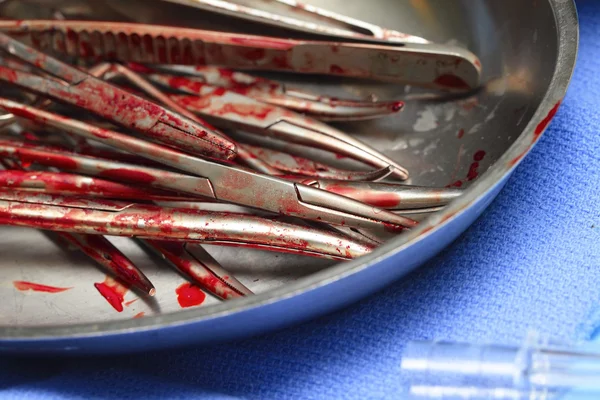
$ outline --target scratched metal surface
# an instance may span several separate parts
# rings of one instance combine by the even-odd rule
[[[366,97],[373,94],[380,99],[406,99],[406,110],[399,115],[375,121],[336,125],[383,151],[406,166],[412,174],[411,184],[443,186],[459,182],[466,187],[473,183],[466,178],[480,176],[502,156],[529,122],[540,104],[552,76],[557,54],[556,30],[550,4],[546,2],[525,3],[518,0],[459,1],[435,0],[417,2],[392,0],[364,1],[331,0],[310,0],[315,4],[395,29],[422,36],[434,41],[465,45],[482,58],[487,86],[479,95],[470,98],[448,101],[419,101],[422,92],[411,87],[332,80],[314,82],[314,78],[278,76],[299,86],[338,97]],[[149,257],[133,240],[120,238],[113,240],[147,275],[156,286],[157,296],[151,301],[137,300],[117,313],[93,286],[106,278],[85,257],[73,251],[61,249],[44,233],[23,229],[1,227],[0,232],[0,263],[3,278],[0,283],[0,325],[21,326],[61,325],[129,319],[144,312],[144,316],[162,313],[172,313],[180,310],[175,291],[185,280],[159,260]],[[125,20],[124,15],[134,15],[136,21],[214,28],[234,27],[254,33],[257,28],[249,24],[235,23],[198,11],[184,10],[180,7],[160,5],[153,2],[153,7],[140,7],[142,0],[94,2],[28,0],[4,2],[0,14],[16,18],[46,17],[42,8],[31,4],[60,4],[66,12],[99,18]],[[255,292],[262,293],[300,279],[329,266],[329,262],[307,258],[231,248],[209,247],[209,251],[233,274]],[[72,289],[59,293],[44,293],[16,290],[13,281],[28,281]],[[474,170],[474,153],[484,150],[486,155]],[[201,307],[207,307],[219,301],[208,297]],[[125,297],[126,304],[138,297],[130,292]],[[262,33],[276,33],[274,29],[261,29]]]

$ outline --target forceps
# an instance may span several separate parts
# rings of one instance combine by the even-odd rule
[[[20,170],[0,171],[0,187],[15,188],[20,191],[42,189],[44,194],[71,195],[99,198],[153,201],[161,202],[182,201],[182,198],[166,192],[144,190],[102,179],[62,173],[42,171],[27,172]],[[142,244],[160,254],[177,270],[217,297],[225,300],[253,293],[248,288],[224,270],[212,256],[197,244],[172,244],[158,240],[150,242],[141,240]],[[80,248],[84,253],[111,271],[124,282],[153,295],[154,287],[141,271],[104,237],[84,234],[59,232],[60,237]],[[0,140],[0,154],[16,156],[20,162],[33,163],[37,161],[41,164],[52,167],[65,168],[67,160],[75,161],[67,153],[61,154],[62,149],[38,144],[30,144]],[[109,176],[116,174],[134,174],[135,166],[130,169],[109,170],[105,165],[104,171]],[[96,168],[100,170],[104,164],[102,160],[92,158],[88,160],[96,163]],[[18,151],[17,144],[30,150],[30,154]],[[85,162],[81,162],[81,170],[85,172]],[[12,162],[13,169],[18,163]]]
[[[369,253],[374,248],[329,231],[314,228],[246,214],[203,211],[195,209],[173,208],[105,200],[92,200],[81,198],[52,196],[43,194],[1,189],[0,194],[0,224],[74,233],[91,234],[104,234],[116,236],[134,236],[141,239],[211,244],[259,249],[339,260],[349,260]]]
[[[238,71],[211,66],[202,66],[158,65],[151,68],[133,63],[132,68],[137,68],[141,73],[150,74],[160,72],[181,76],[173,77],[168,82],[171,88],[175,88],[185,93],[195,94],[198,83],[203,83],[226,88],[239,94],[247,96],[263,102],[293,110],[324,121],[354,121],[374,119],[400,112],[404,107],[404,103],[400,101],[377,101],[341,99],[317,95],[309,92],[288,87],[284,84],[264,78],[254,76]],[[163,77],[157,76],[154,81],[162,80]]]
[[[124,254],[103,236],[62,232],[57,232],[58,238],[73,246],[81,251],[99,265],[107,272],[114,276],[126,284],[139,291],[145,295],[154,296],[156,292],[155,287],[140,269]],[[4,184],[10,186],[19,186],[23,181],[22,177],[28,174],[23,166],[12,160],[0,158],[0,164],[11,170],[0,171],[0,174],[8,174],[8,176],[3,176],[0,180]],[[106,188],[111,185],[100,185]]]
[[[220,0],[161,0],[166,2],[179,4],[202,9],[234,17],[313,34],[319,34],[342,39],[357,39],[361,41],[410,43],[425,44],[430,42],[420,37],[392,30],[314,6],[293,0],[271,0],[266,2],[275,5],[282,5],[286,8],[298,14],[306,14],[316,19],[329,23],[330,26],[319,24],[250,7],[243,4]]]
[[[170,99],[192,112],[198,114],[218,126],[241,129],[248,132],[270,136],[290,142],[322,149],[357,160],[380,169],[391,167],[393,176],[405,181],[408,177],[408,171],[396,162],[351,136],[325,124],[277,106],[267,105],[248,97],[227,89],[197,82],[194,88],[195,93],[191,95],[169,95]],[[172,79],[164,75],[158,76],[154,75],[149,77],[151,81],[167,86]]]
[[[204,98],[207,106],[199,110],[198,105],[203,104],[195,100],[189,103],[170,96],[158,90],[143,76],[123,65],[103,63],[90,69],[90,73],[105,79],[112,79],[123,77],[152,97],[173,110],[193,120],[198,119],[197,114],[201,114],[205,118],[210,119],[218,125],[247,128],[260,134],[277,136],[295,142],[299,140],[303,143],[327,150],[333,150],[381,169],[380,170],[366,173],[348,172],[358,179],[374,174],[383,176],[394,175],[400,179],[408,179],[408,173],[405,169],[379,152],[343,133],[316,121],[305,118],[275,106],[265,116],[265,107],[257,101],[235,93],[230,93],[219,88],[212,92],[210,86],[206,86],[207,93]],[[256,171],[270,175],[281,175],[280,171],[260,158],[246,146],[237,144],[238,157]],[[212,99],[209,107],[207,101],[216,93],[226,103],[219,109],[220,100]],[[168,84],[164,80],[157,83]],[[194,86],[200,92],[200,87]]]
[[[0,32],[0,49],[56,78],[41,76],[0,65],[0,80],[46,97],[84,109],[119,125],[124,126],[150,138],[195,153],[205,154],[226,160],[234,158],[236,154],[235,144],[212,130],[182,116],[92,76],[80,70],[37,51]]]
[[[430,44],[408,44],[400,45],[313,41],[306,41],[164,26],[114,22],[35,20],[22,21],[0,21],[0,31],[19,38],[38,48],[56,51],[62,54],[90,61],[108,60],[154,64],[212,65],[236,68],[328,75],[391,81],[438,89],[467,91],[476,88],[480,82],[481,63],[474,54],[462,48]]]
[[[180,179],[172,180],[167,179],[161,189],[174,190],[193,195],[199,195],[215,200],[219,200],[284,215],[337,225],[345,225],[359,229],[363,228],[400,230],[404,227],[415,227],[417,222],[345,197],[287,180],[269,176],[195,157],[164,146],[91,125],[6,99],[0,97],[0,107],[18,116],[126,151],[142,156],[194,175],[180,175]],[[147,174],[141,177],[142,182],[149,183],[154,182],[155,178]],[[162,175],[170,172],[158,170]]]

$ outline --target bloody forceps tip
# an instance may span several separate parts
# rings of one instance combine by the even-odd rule
[[[21,43],[0,32],[0,49],[38,68],[54,78],[42,77],[28,72],[0,66],[0,80],[45,97],[86,110],[119,125],[124,126],[150,138],[184,150],[229,160],[236,156],[236,145],[209,128],[110,84]]]

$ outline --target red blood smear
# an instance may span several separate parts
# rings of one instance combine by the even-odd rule
[[[40,141],[39,137],[36,135],[30,132],[24,131],[25,132],[21,132],[21,136],[27,140],[30,141]]]
[[[194,59],[193,55],[192,44],[190,43],[184,43],[183,46],[182,64],[186,65],[190,65],[194,64]]]
[[[433,80],[436,85],[448,88],[455,89],[469,89],[470,87],[465,81],[458,77],[454,75],[450,75],[446,74],[447,75],[442,75]]]
[[[18,79],[16,71],[12,70],[8,68],[0,67],[0,75],[2,75],[7,81],[12,82],[16,82]]]
[[[359,191],[355,189],[341,185],[330,185],[326,187],[327,191],[347,197],[351,198],[376,207],[383,208],[390,208],[397,207],[400,203],[399,197],[393,193],[370,193],[366,191]]]
[[[199,287],[195,286],[190,283],[184,283],[176,289],[177,298],[178,302],[182,308],[186,308],[200,305],[205,301],[206,295]]]
[[[145,316],[145,312],[141,312],[133,316],[133,319],[137,319],[141,318]]]
[[[469,171],[467,175],[467,180],[470,181],[471,181],[477,178],[478,177],[478,173],[479,163],[477,162],[473,162],[470,167]]]
[[[464,137],[465,131],[464,129],[460,129],[457,135],[458,139],[462,139]]]
[[[132,35],[131,36],[131,41],[132,47],[137,48],[135,49],[140,49],[141,47],[142,40],[140,36],[136,34]]]
[[[23,167],[26,167],[34,163],[38,162],[44,165],[51,165],[57,168],[67,170],[73,170],[77,169],[78,165],[76,161],[67,156],[63,156],[61,155],[48,153],[41,157],[35,154],[31,155],[26,152],[19,151],[17,155]],[[48,160],[48,163],[43,162]]]
[[[123,311],[124,294],[122,290],[118,286],[117,288],[114,284],[110,284],[107,279],[104,283],[95,283],[94,285],[100,293],[111,305],[116,311],[121,312]]]
[[[224,95],[227,93],[227,89],[223,87],[218,87],[210,94],[213,96],[219,96],[219,97]]]
[[[30,290],[38,292],[53,293],[58,293],[66,291],[72,289],[71,287],[64,288],[45,285],[30,282],[22,281],[13,281],[13,284],[16,289],[20,291],[25,291]]]
[[[89,42],[83,41],[81,42],[80,43],[80,52],[82,57],[94,57],[95,53],[93,48],[90,44]]]
[[[131,70],[138,73],[143,74],[150,74],[154,73],[154,70],[144,65],[137,63],[132,62],[127,64],[127,67]]]
[[[125,179],[128,181],[133,181],[148,184],[155,182],[155,177],[149,174],[140,171],[136,171],[123,168],[119,168],[117,169],[111,169],[103,171],[100,175],[103,177],[115,179]]]
[[[243,49],[239,51],[240,56],[241,56],[246,59],[253,62],[261,60],[265,58],[266,56],[266,51],[263,49]]]
[[[250,104],[226,104],[220,111],[221,114],[233,113],[243,117],[249,117],[258,119],[263,120],[267,118],[270,113],[274,111],[272,107],[266,106],[261,106]]]
[[[169,86],[176,89],[187,89],[195,93],[200,93],[205,84],[201,82],[196,81],[179,76],[174,76],[168,80]]]
[[[143,42],[144,52],[147,54],[154,54],[154,43],[153,39],[150,35],[146,35],[142,37]]]
[[[538,124],[535,130],[535,135],[541,135],[555,116],[556,115],[561,104],[560,100],[550,111],[546,117]]]
[[[166,63],[168,62],[167,57],[166,43],[159,43],[161,42],[157,43],[157,51],[158,61],[161,63]]]
[[[262,38],[244,37],[234,37],[230,39],[232,43],[238,44],[251,47],[276,49],[283,50],[287,50],[294,46],[293,42],[283,39],[268,38],[260,37]]]
[[[373,194],[365,193],[365,195],[358,200],[367,204],[375,206],[381,208],[393,208],[399,206],[400,202],[401,202],[397,195],[392,193],[385,193]]]
[[[171,49],[170,48],[171,62],[175,64],[181,63],[180,62],[180,50],[178,44],[174,44],[173,42]]]
[[[473,158],[475,162],[476,161],[482,161],[484,158],[486,154],[486,152],[482,150],[480,150],[475,153]]]
[[[289,63],[286,57],[284,56],[282,57],[274,57],[272,60],[272,64],[278,68],[281,69],[289,69],[290,67]]]
[[[486,154],[486,152],[482,150],[480,150],[475,153],[473,157],[474,161],[471,165],[469,171],[467,175],[467,181],[471,181],[477,178],[479,174],[478,170],[479,166],[479,162],[483,160]]]
[[[134,303],[139,299],[136,299],[138,298],[134,299],[123,304],[127,307],[131,306]]]
[[[477,59],[474,61],[474,65],[478,67],[478,68],[482,68],[481,62]]]
[[[219,68],[218,71],[221,78],[225,78],[233,80],[233,76],[235,72],[234,70],[227,69],[223,68]],[[201,68],[197,68],[198,70]]]
[[[388,223],[384,223],[384,226],[385,230],[391,233],[401,233],[405,231],[405,228],[401,226]]]
[[[77,42],[78,38],[78,36],[76,32],[71,29],[67,29],[66,34],[67,40],[74,44],[75,43]]]
[[[450,188],[451,187],[461,187],[463,186],[463,182],[459,180],[460,181],[457,181],[453,183],[446,186],[446,187]]]
[[[509,162],[509,166],[512,167],[516,165],[525,155],[525,153],[522,154],[516,157]]]
[[[398,112],[402,110],[404,107],[404,102],[399,101],[397,102],[396,102],[391,106],[391,110],[394,112]]]
[[[343,74],[344,72],[344,70],[340,67],[337,65],[331,65],[330,68],[330,73],[335,74]]]

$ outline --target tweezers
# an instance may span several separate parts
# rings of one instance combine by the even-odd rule
[[[164,0],[162,1],[198,8],[225,15],[306,33],[325,35],[329,37],[338,37],[342,39],[357,39],[361,41],[413,43],[425,44],[430,42],[425,39],[412,35],[395,31],[320,8],[293,0],[270,0],[266,3],[283,5],[295,13],[308,15],[317,20],[321,20],[338,27],[322,25],[316,23],[277,14],[243,5],[221,0]]]
[[[57,78],[45,77],[0,65],[0,80],[27,90],[79,108],[95,114],[119,125],[124,126],[157,141],[195,153],[199,153],[226,160],[236,157],[236,145],[212,130],[169,110],[92,76],[80,70],[42,53],[0,32],[0,49],[9,54],[40,69],[46,73]]]
[[[419,86],[447,90],[470,90],[479,86],[481,63],[474,54],[462,48],[432,44],[404,44],[400,45],[306,41],[164,26],[114,22],[37,20],[15,21],[0,21],[0,31],[19,38],[42,50],[52,50],[64,55],[95,62],[102,60],[154,64],[211,65],[233,68],[329,75],[399,82]]]
[[[0,194],[0,224],[74,233],[134,237],[142,239],[199,243],[251,248],[339,260],[349,260],[369,253],[373,248],[334,233],[305,226],[244,214],[214,212],[176,208],[172,209],[157,206],[105,200],[93,200],[71,197],[59,197],[42,194],[1,189]]]
[[[309,92],[287,87],[282,83],[264,78],[250,75],[242,72],[211,66],[195,66],[163,65],[153,66],[156,72],[150,68],[134,64],[130,66],[145,74],[167,73],[180,76],[171,76],[168,82],[170,88],[174,88],[184,93],[193,94],[198,92],[197,85],[204,83],[215,86],[226,88],[235,92],[269,104],[293,110],[323,121],[354,121],[374,119],[400,112],[404,107],[404,103],[400,101],[374,101],[341,99],[317,95]],[[149,75],[149,79],[166,84],[164,76]]]
[[[287,180],[255,173],[251,171],[198,158],[161,145],[146,141],[54,114],[6,99],[0,97],[0,107],[18,116],[126,151],[142,156],[197,176],[178,174],[167,171],[145,168],[143,174],[133,174],[112,173],[111,179],[133,179],[133,183],[153,184],[160,188],[232,203],[274,213],[337,225],[347,225],[358,229],[369,227],[375,229],[387,228],[399,230],[403,227],[415,227],[417,222],[345,197]],[[157,182],[155,176],[149,173],[153,171],[164,178],[169,174],[176,174],[177,179],[165,179]],[[70,170],[79,165],[71,159],[64,164]]]

